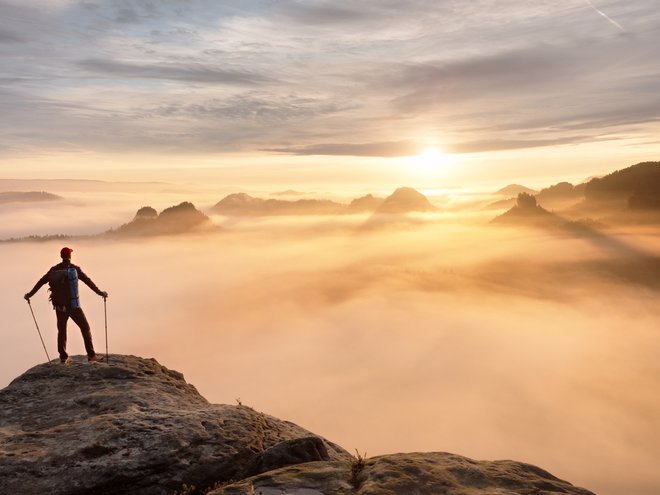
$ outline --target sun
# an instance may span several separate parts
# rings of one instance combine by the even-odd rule
[[[424,177],[429,177],[429,178],[437,176],[449,163],[449,156],[437,147],[428,147],[423,150],[417,155],[412,157],[413,161],[413,165],[416,173]]]

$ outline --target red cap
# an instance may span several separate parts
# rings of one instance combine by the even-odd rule
[[[74,250],[68,247],[65,247],[61,249],[60,254],[61,258],[65,259],[69,259],[71,258],[71,254],[73,251]]]

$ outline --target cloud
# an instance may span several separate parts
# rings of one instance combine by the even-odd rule
[[[176,116],[184,116],[202,119],[235,120],[245,120],[261,122],[285,122],[297,119],[302,119],[340,112],[345,107],[339,102],[293,95],[284,96],[262,92],[244,92],[239,95],[232,96],[224,100],[207,100],[197,103],[174,103],[160,107],[149,113],[159,115],[163,117]]]
[[[319,25],[334,24],[359,23],[368,18],[370,9],[355,3],[345,5],[341,5],[341,2],[322,2],[314,3],[296,1],[292,2],[286,2],[275,10],[279,15],[285,16],[294,21],[306,25]]]
[[[460,143],[449,143],[443,146],[443,150],[450,153],[472,153],[492,151],[519,149],[553,146],[559,146],[569,144],[576,144],[593,140],[593,136],[587,135],[579,135],[554,138],[538,139],[497,139],[473,141],[468,141]]]
[[[194,65],[173,64],[169,65],[160,64],[145,65],[141,64],[99,59],[87,59],[78,62],[78,66],[86,70],[119,78],[169,80],[199,83],[241,85],[254,85],[269,82],[269,78],[254,72],[235,69],[225,69],[198,64]]]
[[[298,155],[362,156],[369,157],[401,157],[417,155],[424,146],[424,142],[408,141],[395,141],[393,142],[359,143],[335,143],[264,149],[268,151]],[[449,153],[472,153],[516,149],[520,149],[581,143],[594,139],[588,135],[541,139],[520,139],[516,140],[498,139],[458,142],[446,142],[442,144],[443,151]]]
[[[459,136],[477,135],[483,145],[471,146],[477,150],[506,149],[551,145],[553,140],[562,143],[596,140],[613,127],[627,127],[637,124],[654,124],[658,117],[653,104],[660,98],[656,90],[649,88],[649,78],[657,78],[657,69],[649,67],[641,69],[625,54],[644,45],[635,40],[590,40],[578,49],[571,43],[545,44],[452,61],[440,60],[421,63],[387,64],[380,70],[375,70],[370,84],[375,92],[393,95],[388,104],[389,114],[410,122],[438,121],[444,134]],[[608,69],[615,62],[617,66],[617,72],[610,74]],[[455,147],[469,151],[469,144]],[[590,140],[587,135],[586,129],[592,131]]]
[[[409,156],[419,153],[419,145],[411,141],[398,141],[394,142],[354,143],[334,143],[289,147],[265,149],[265,151],[270,151],[298,155],[324,155],[347,156],[361,156],[392,157]]]
[[[4,29],[0,29],[0,43],[18,43],[25,42],[25,39],[20,35],[12,31]]]
[[[451,62],[443,61],[391,66],[387,68],[388,74],[376,73],[373,84],[377,87],[381,84],[396,94],[404,94],[393,99],[398,109],[405,112],[431,110],[439,106],[451,106],[456,101],[474,100],[483,101],[499,96],[519,95],[513,102],[517,108],[530,96],[537,99],[565,92],[568,85],[579,85],[585,79],[591,79],[591,70],[613,55],[602,52],[605,47],[591,47],[576,53],[571,45],[540,46],[495,53]],[[616,47],[620,50],[625,47]]]

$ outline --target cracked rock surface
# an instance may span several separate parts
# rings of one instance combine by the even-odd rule
[[[386,455],[365,460],[363,467],[354,471],[355,462],[333,461],[315,462],[287,467],[255,476],[223,487],[209,493],[209,495],[561,495],[595,495],[589,491],[572,485],[535,466],[515,461],[477,461],[453,454],[436,452]]]
[[[111,355],[110,363],[86,364],[83,356],[74,357],[74,365],[44,364],[33,367],[0,392],[0,494],[113,495],[125,494],[170,495],[177,493],[230,495],[594,495],[534,466],[516,461],[477,461],[449,453],[416,453],[388,455],[357,460],[339,446],[292,423],[260,413],[248,407],[210,404],[182,375],[159,364],[156,360],[129,356]]]
[[[341,448],[293,424],[258,412],[248,407],[210,404],[192,385],[186,383],[182,374],[166,368],[153,359],[110,355],[110,364],[82,364],[84,357],[74,357],[75,365],[43,364],[29,370],[0,392],[0,493],[41,494],[170,494],[186,483],[201,487],[260,473],[264,469],[311,460],[350,459],[349,455]]]

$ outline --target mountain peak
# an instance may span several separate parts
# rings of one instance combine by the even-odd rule
[[[559,218],[539,205],[538,206],[536,197],[530,194],[522,192],[518,194],[515,205],[505,213],[495,218],[492,222],[499,223],[546,224],[559,221]]]
[[[515,196],[520,193],[523,192],[530,194],[535,194],[537,191],[522,185],[518,184],[510,184],[495,192],[496,195],[506,196],[508,197]]]
[[[190,202],[183,202],[177,205],[166,208],[159,215],[153,207],[145,206],[140,208],[131,222],[125,224],[114,230],[107,233],[113,235],[144,236],[177,234],[201,230],[208,230],[214,227],[209,217],[200,211]]]
[[[376,211],[378,213],[398,214],[412,212],[424,212],[435,211],[436,209],[423,194],[419,192],[415,189],[410,187],[400,187],[384,200],[380,206]]]

